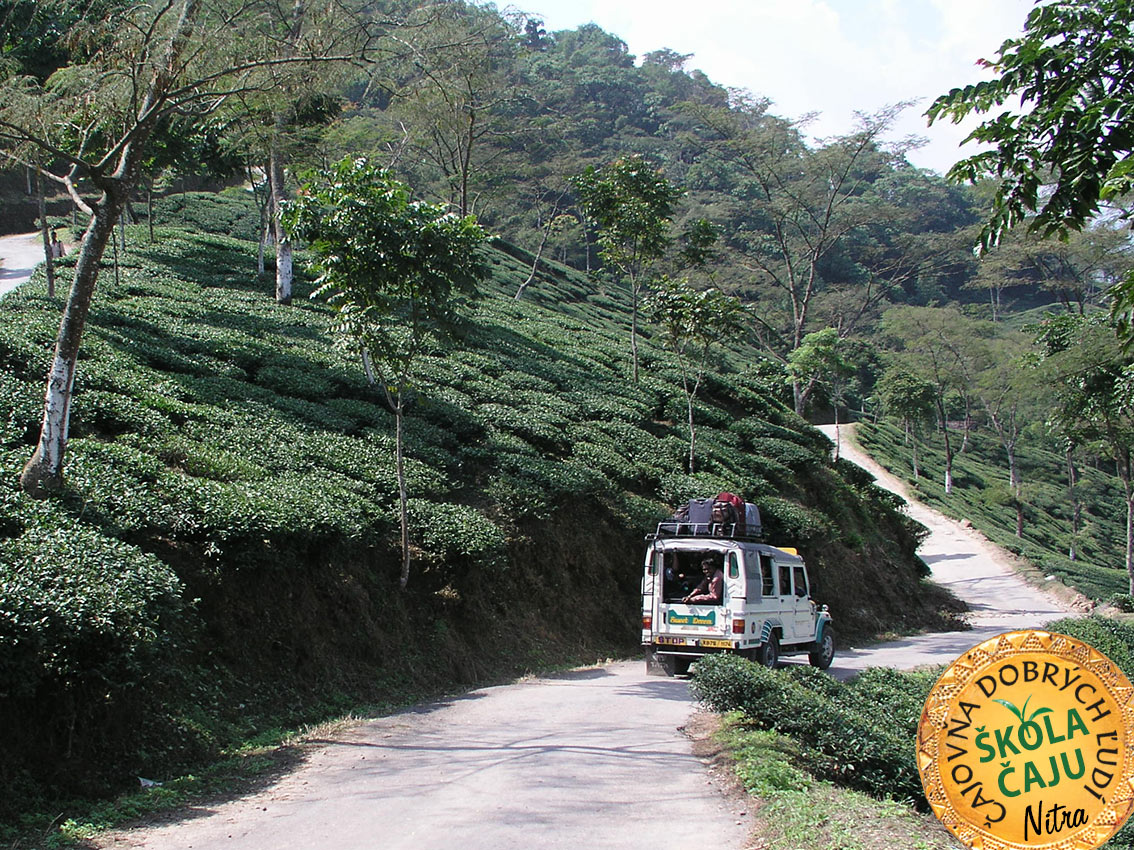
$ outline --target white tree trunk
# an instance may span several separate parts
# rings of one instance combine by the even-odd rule
[[[292,297],[293,267],[292,246],[281,219],[282,207],[286,198],[284,190],[284,169],[281,155],[274,143],[270,158],[269,176],[272,196],[272,215],[276,247],[276,301],[284,305],[290,303]]]

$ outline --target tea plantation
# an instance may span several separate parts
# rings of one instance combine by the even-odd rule
[[[279,306],[254,271],[256,244],[227,236],[160,227],[153,246],[140,226],[117,272],[104,266],[83,343],[68,448],[66,493],[50,501],[29,500],[16,479],[34,444],[61,302],[47,297],[41,276],[0,301],[0,777],[0,822],[12,824],[37,800],[108,795],[137,784],[137,776],[171,777],[205,763],[276,725],[293,726],[364,705],[394,705],[431,693],[555,665],[635,652],[642,536],[678,501],[730,489],[762,505],[769,540],[799,547],[812,565],[817,599],[830,605],[841,634],[851,638],[935,621],[939,600],[927,595],[913,554],[919,530],[861,472],[829,461],[829,442],[784,407],[782,385],[739,339],[698,402],[700,472],[684,475],[683,397],[677,370],[649,337],[642,344],[642,382],[628,380],[627,310],[620,292],[561,267],[540,275],[520,303],[510,297],[529,272],[528,256],[503,244],[490,250],[491,272],[457,345],[430,353],[407,423],[414,562],[407,590],[400,591],[392,417],[356,362],[330,345],[330,312],[300,283],[292,306]]]

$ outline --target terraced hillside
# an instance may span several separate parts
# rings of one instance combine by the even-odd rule
[[[935,622],[941,600],[926,593],[914,554],[916,530],[894,502],[848,465],[830,463],[828,441],[785,407],[783,383],[739,339],[697,403],[700,472],[685,475],[684,398],[675,366],[648,337],[642,345],[642,382],[629,381],[627,313],[621,294],[564,267],[542,273],[518,303],[511,296],[530,271],[528,256],[504,245],[491,249],[492,270],[456,347],[431,353],[407,423],[414,561],[408,589],[399,590],[392,418],[355,359],[331,346],[328,311],[300,284],[293,306],[278,306],[255,273],[255,244],[228,237],[161,228],[153,246],[139,227],[118,271],[103,268],[79,367],[64,496],[42,503],[23,497],[15,481],[37,435],[44,379],[61,308],[37,279],[0,301],[0,642],[0,780],[11,789],[104,793],[150,775],[172,775],[274,727],[312,720],[366,702],[380,705],[556,664],[636,651],[641,538],[672,504],[729,489],[761,504],[770,540],[799,547],[813,566],[816,596],[829,604],[845,637]]]

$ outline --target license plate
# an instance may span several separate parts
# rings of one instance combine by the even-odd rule
[[[686,641],[683,637],[657,636],[657,643],[668,645],[686,645]]]
[[[733,644],[731,640],[704,639],[706,640],[700,640],[699,645],[703,647],[714,648],[732,648]]]

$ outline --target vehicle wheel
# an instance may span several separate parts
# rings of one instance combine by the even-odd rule
[[[775,669],[779,661],[779,648],[778,639],[775,633],[772,633],[764,644],[760,647],[759,654],[759,662],[764,666],[770,669]]]
[[[823,636],[816,646],[809,653],[809,660],[811,665],[821,670],[826,670],[831,664],[835,653],[834,630],[828,627],[824,629]]]
[[[675,675],[687,675],[688,673],[693,659],[689,657],[682,657],[678,656],[673,658],[673,669]]]

